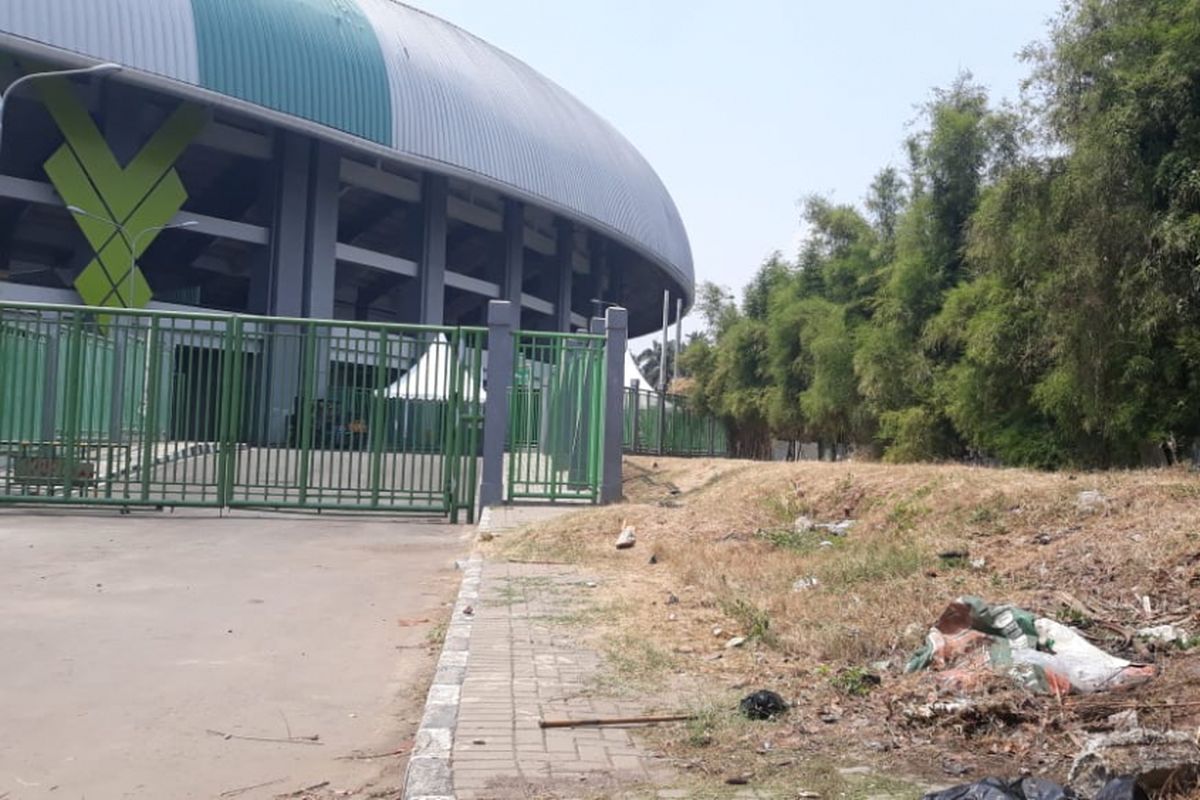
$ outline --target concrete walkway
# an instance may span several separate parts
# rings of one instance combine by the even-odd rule
[[[53,511],[27,513],[0,509],[0,639],[4,676],[0,684],[0,799],[35,800],[42,798],[273,798],[310,787],[307,798],[396,796],[401,790],[405,758],[420,715],[433,662],[429,641],[459,584],[453,558],[465,549],[462,529],[431,521],[325,515],[188,513]]]

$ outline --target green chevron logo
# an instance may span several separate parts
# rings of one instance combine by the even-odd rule
[[[180,211],[188,195],[173,165],[208,121],[204,109],[187,103],[180,105],[128,164],[122,168],[88,111],[66,79],[49,79],[38,84],[44,104],[65,138],[64,144],[44,163],[45,172],[65,203],[94,216],[75,215],[76,221],[96,255],[75,279],[74,286],[86,305],[117,308],[142,308],[148,304],[153,294],[135,261],[160,233],[154,229],[167,224]]]

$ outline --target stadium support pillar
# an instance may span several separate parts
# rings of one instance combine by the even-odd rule
[[[270,277],[267,307],[269,315],[299,317],[304,315],[304,265],[306,258],[306,227],[308,215],[308,189],[312,147],[311,140],[295,133],[281,133],[277,151],[280,155],[277,167],[271,245]]]
[[[336,238],[337,234],[339,153],[331,146],[294,133],[283,133],[277,150],[281,155],[276,176],[273,220],[266,305],[270,315],[327,319],[333,318]],[[275,324],[266,355],[266,366],[259,378],[265,383],[260,393],[267,405],[260,412],[266,421],[265,442],[275,444],[286,441],[287,419],[297,411],[302,342],[293,329]],[[319,397],[324,395],[327,381],[328,353],[318,353],[315,362],[319,371],[315,383]]]
[[[487,401],[485,407],[483,443],[483,459],[480,490],[481,507],[500,505],[504,500],[504,452],[509,420],[509,408],[514,356],[513,333],[517,316],[514,304],[508,301],[490,301],[488,305],[488,324]]]
[[[305,316],[331,320],[334,315],[334,292],[336,273],[336,252],[338,217],[340,153],[328,143],[315,143],[312,162],[309,173],[309,192],[305,244]]]
[[[518,201],[506,200],[504,204],[503,229],[505,254],[504,259],[504,277],[501,289],[501,299],[511,301],[515,308],[515,326],[520,329],[522,318],[522,292],[524,273],[524,205]]]
[[[418,267],[418,275],[416,285],[418,293],[419,322],[423,324],[440,325],[444,323],[445,281],[447,246],[447,214],[448,192],[446,176],[426,173],[422,188],[423,232],[421,257]]]
[[[555,309],[555,330],[562,332],[571,332],[571,320],[573,281],[574,233],[573,225],[561,219],[557,227],[556,253],[555,258],[558,276],[557,293]]]
[[[605,504],[621,501],[622,493],[622,458],[624,379],[624,357],[627,344],[628,313],[626,309],[619,307],[610,307],[605,311],[604,328],[606,338],[604,380],[602,443],[603,453],[600,494],[600,503]]]
[[[590,236],[588,244],[589,255],[588,292],[587,299],[589,306],[590,316],[599,316],[604,314],[604,302],[606,298],[606,280],[608,263],[606,243],[597,236]]]

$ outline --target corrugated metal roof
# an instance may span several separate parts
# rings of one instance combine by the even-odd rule
[[[194,85],[379,143],[421,164],[445,164],[450,171],[473,174],[613,233],[674,273],[691,295],[693,279],[691,251],[678,211],[654,170],[622,135],[573,96],[520,61],[447,22],[391,0],[1,0],[0,31]]]
[[[206,88],[341,130],[380,144],[392,144],[391,99],[388,75],[375,31],[354,0],[192,0],[200,82]],[[287,13],[280,13],[281,1],[287,3]]]

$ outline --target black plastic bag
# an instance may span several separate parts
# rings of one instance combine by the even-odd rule
[[[924,800],[1073,800],[1076,796],[1071,790],[1051,781],[1034,778],[1025,778],[1014,781],[1008,781],[998,778],[990,777],[974,782],[957,786],[938,792],[924,795]]]
[[[769,690],[760,690],[747,696],[740,701],[739,707],[742,713],[750,719],[761,720],[771,719],[784,713],[788,710],[788,705],[779,694]]]
[[[1148,794],[1138,783],[1135,777],[1120,777],[1108,781],[1093,800],[1148,800]]]

